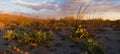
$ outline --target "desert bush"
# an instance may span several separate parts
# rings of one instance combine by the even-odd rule
[[[9,41],[13,40],[15,37],[15,31],[11,30],[7,30],[6,34],[3,36],[3,38],[8,40]]]
[[[77,44],[80,48],[82,45],[82,48],[86,48],[85,49],[83,53],[94,54],[104,54],[104,53],[100,44],[99,44],[95,41],[93,40],[91,36],[89,36],[89,35],[85,28],[82,28],[80,25],[76,31],[73,31],[72,35],[70,35],[70,39],[76,43],[79,43]]]
[[[84,48],[86,48],[86,50],[82,52],[83,54],[87,53],[88,54],[104,54],[103,50],[100,44],[93,40],[94,39],[89,38],[89,39],[82,42],[78,42],[80,43],[78,44],[81,48],[81,45],[84,45]]]
[[[48,43],[53,43],[54,38],[53,33],[52,31],[48,31],[46,32],[41,30],[39,31],[26,32],[20,33],[22,32],[16,31],[16,32],[12,30],[7,30],[7,32],[3,37],[4,39],[8,39],[6,40],[10,42],[11,40],[15,40],[19,42],[17,43],[21,43],[19,44],[24,45],[28,47],[37,47],[39,45],[46,46],[50,46],[48,47],[53,46]]]
[[[70,38],[75,41],[79,41],[84,38],[88,38],[89,36],[88,35],[88,31],[87,33],[86,29],[82,28],[81,25],[80,25],[78,29],[75,31],[73,31],[72,36],[71,34]]]

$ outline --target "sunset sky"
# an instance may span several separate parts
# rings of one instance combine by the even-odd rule
[[[94,16],[95,14],[95,17],[101,17],[105,19],[112,19],[110,20],[120,19],[120,0],[83,0],[85,1],[81,0],[0,0],[0,13],[16,14],[19,14],[29,16],[39,16],[44,18],[47,17],[54,17],[56,18],[61,17],[72,14],[76,14],[81,3],[88,4],[89,4],[89,14],[90,16]],[[96,10],[97,8],[97,12]]]

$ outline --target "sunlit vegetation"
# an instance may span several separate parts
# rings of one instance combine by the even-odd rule
[[[96,41],[94,41],[90,35],[88,33],[85,28],[81,27],[81,25],[80,25],[77,30],[73,32],[70,36],[70,39],[75,42],[79,44],[76,44],[80,47],[83,47],[81,48],[86,49],[81,53],[86,54],[86,53],[89,54],[104,54],[104,53],[101,46],[100,47],[100,43],[99,45]]]
[[[79,41],[84,38],[88,38],[89,36],[87,31],[85,31],[87,30],[83,28],[82,29],[81,24],[78,29],[75,31],[74,30],[70,37],[73,41]]]
[[[102,45],[93,39],[96,37],[95,33],[99,33],[105,31],[104,28],[105,27],[111,27],[117,30],[120,29],[120,20],[112,21],[108,20],[96,19],[83,20],[75,19],[74,17],[70,16],[65,17],[60,19],[46,19],[35,17],[37,18],[31,18],[22,16],[18,16],[6,15],[9,17],[0,17],[0,30],[5,32],[2,36],[3,39],[7,40],[8,46],[9,44],[10,43],[14,41],[18,41],[17,42],[20,46],[24,46],[29,49],[31,48],[35,48],[41,46],[50,48],[55,46],[56,43],[55,42],[57,36],[59,36],[59,35],[55,33],[68,31],[70,32],[66,33],[68,35],[65,35],[67,38],[65,38],[66,40],[68,37],[69,41],[70,41],[74,43],[77,43],[77,46],[79,46],[79,48],[83,48],[82,52],[80,53],[85,54],[102,54],[104,53],[102,47]],[[15,45],[11,48],[14,50],[18,52],[19,53],[29,53],[29,52],[21,50],[19,46]],[[76,28],[78,29],[75,29],[76,27],[76,22],[77,20],[77,25],[81,25]],[[67,29],[66,31],[66,28],[74,28],[72,29]],[[61,37],[63,34],[64,33],[60,33]]]
[[[3,38],[8,40],[9,43],[10,41],[14,40],[18,41],[19,44],[24,45],[28,47],[37,47],[39,45],[46,46],[50,46],[48,47],[52,46],[49,44],[51,43],[55,44],[52,42],[54,39],[53,33],[54,32],[50,31],[45,32],[41,30],[39,31],[37,31],[33,32],[35,31],[29,32],[25,32],[21,33],[20,31],[16,31],[16,32],[13,30],[7,30],[7,32],[3,37]]]

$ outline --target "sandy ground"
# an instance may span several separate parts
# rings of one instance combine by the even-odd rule
[[[81,50],[83,50],[77,46],[74,42],[70,41],[69,37],[68,39],[68,34],[70,34],[70,30],[66,29],[64,29],[64,30],[60,32],[56,32],[54,33],[55,39],[54,43],[56,44],[54,46],[49,48],[40,46],[36,48],[32,49],[28,49],[30,50],[23,48],[25,47],[22,47],[20,46],[21,49],[25,51],[29,51],[30,53],[31,54],[78,54],[82,52]],[[0,34],[0,49],[3,54],[4,52],[2,51],[10,51],[5,53],[10,54],[18,54],[14,51],[13,51],[12,47],[15,45],[19,45],[14,41],[10,43],[11,44],[6,45],[6,40],[2,39],[2,37],[5,32],[1,31]]]
[[[99,38],[95,39],[102,44],[104,49],[105,54],[120,54],[120,31],[114,31],[113,28],[107,27],[103,29],[107,30],[97,34],[97,35]]]
[[[31,54],[80,54],[83,49],[79,48],[78,47],[75,43],[69,40],[67,36],[69,34],[70,30],[67,29],[67,30],[64,29],[63,31],[59,32],[55,32],[55,34],[54,34],[56,37],[55,42],[55,46],[50,48],[44,47],[41,46],[34,49],[32,49],[28,50],[30,53]],[[97,33],[97,38],[95,40],[99,42],[103,45],[103,47],[105,54],[120,54],[120,31],[113,31],[113,29],[109,27],[105,27],[104,29],[106,30],[100,33]],[[2,40],[2,35],[6,32],[0,31],[0,52],[4,53],[2,52],[6,50],[7,50],[7,53],[7,54],[18,54],[12,50],[11,48],[14,44],[15,45],[17,44],[13,43],[9,46],[6,45],[6,42],[3,38]],[[26,49],[23,48],[23,50],[26,50]],[[11,52],[9,53],[8,52],[9,50]]]

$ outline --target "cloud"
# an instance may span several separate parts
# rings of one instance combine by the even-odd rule
[[[31,18],[36,16],[38,16],[34,14],[36,13],[32,14],[34,13],[29,13],[25,11],[21,11],[13,10],[0,10],[0,14],[7,14],[16,15],[20,15],[24,16],[31,17]]]
[[[13,0],[14,3],[24,6],[31,8],[35,10],[41,10],[45,9],[52,10],[58,10],[59,9],[57,4],[51,2],[47,2],[37,3],[30,3],[24,2],[21,0]]]
[[[119,12],[120,12],[119,8],[120,10],[120,0],[96,0],[96,3],[93,7],[99,8],[105,11],[106,12],[112,11]]]
[[[77,13],[80,6],[80,5],[84,5],[82,6],[85,7],[89,4],[90,4],[91,0],[56,0],[56,1],[59,6],[61,10],[59,13],[61,14],[59,15],[63,15],[76,14]]]
[[[8,5],[8,3],[6,2],[0,2],[0,5]]]
[[[32,3],[24,2],[21,0],[13,0],[14,3],[24,6],[31,8],[35,10],[40,10],[44,9],[53,10],[61,10],[59,9],[64,10],[65,10],[65,11],[69,9],[68,7],[76,9],[74,8],[78,8],[79,4],[82,3],[86,3],[86,4],[90,2],[92,0],[56,0],[56,2],[46,2],[36,3]],[[59,3],[59,4],[58,5],[58,3]],[[61,3],[61,4],[60,5],[60,3]]]
[[[85,7],[88,5],[89,5],[89,9],[88,9],[91,15],[92,12],[92,14],[96,12],[96,13],[103,12],[110,12],[108,11],[120,12],[120,0],[55,0],[55,2],[49,2],[45,1],[47,2],[35,3],[24,2],[21,0],[13,0],[13,2],[19,5],[31,8],[35,10],[37,11],[35,12],[39,15],[51,16],[55,17],[53,16],[65,16],[71,14],[77,14],[78,10],[80,6],[80,5],[84,4],[84,8]],[[95,10],[96,9],[98,10]]]

